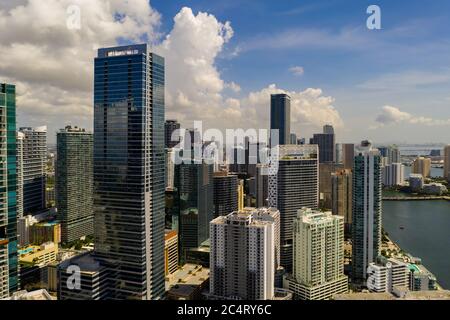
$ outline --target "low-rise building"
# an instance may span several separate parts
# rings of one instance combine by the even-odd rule
[[[423,185],[422,191],[424,194],[431,195],[437,195],[439,196],[444,194],[448,192],[448,190],[446,186],[440,183],[429,183],[431,184],[427,184]]]
[[[378,259],[377,263],[370,263],[368,267],[367,274],[368,274],[367,287],[371,292],[387,292],[392,293],[395,286],[399,286],[408,287],[410,280],[410,274],[408,264],[396,259],[391,258],[389,259],[383,257]]]
[[[202,292],[208,288],[210,270],[200,265],[186,264],[174,273],[170,280],[166,277],[166,284],[167,298],[170,300],[198,300],[202,298]]]
[[[409,179],[409,186],[411,191],[413,192],[417,192],[421,191],[424,184],[424,178],[422,174],[410,174]]]
[[[52,262],[56,261],[58,252],[58,247],[55,243],[51,242],[46,242],[39,246],[29,246],[22,249],[18,251],[19,257],[19,261],[21,265],[27,266],[46,265]]]
[[[56,300],[56,298],[52,296],[44,289],[39,289],[41,290],[37,290],[29,292],[25,290],[15,292],[9,297],[1,300],[35,300],[33,301],[40,300]]]

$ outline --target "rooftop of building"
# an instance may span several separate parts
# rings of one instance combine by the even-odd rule
[[[63,261],[60,265],[60,269],[65,269],[72,265],[74,265],[78,266],[83,273],[95,273],[100,271],[101,267],[100,263],[96,260],[92,254],[88,252],[89,253],[84,253]]]
[[[42,290],[39,290],[28,292],[26,290],[15,292],[8,298],[2,300],[56,300],[56,298],[50,295],[45,289],[40,289]]]
[[[226,224],[232,222],[245,223],[243,224],[256,226],[261,225],[262,226],[272,222],[255,219],[260,217],[263,215],[272,215],[280,212],[274,208],[255,208],[247,207],[242,210],[233,212],[228,215],[219,217],[211,221],[216,224]]]
[[[170,277],[166,277],[166,291],[170,290],[177,293],[177,294],[184,295],[186,294],[200,285],[209,280],[210,270],[200,265],[192,264],[185,264],[172,275]]]
[[[356,293],[352,293],[340,294],[333,296],[333,300],[450,300],[450,291],[446,290],[420,291],[410,291],[405,288],[400,288],[400,290],[394,290],[398,294],[383,292],[385,293],[360,292]]]

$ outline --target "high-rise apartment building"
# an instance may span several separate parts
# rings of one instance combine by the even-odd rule
[[[388,164],[386,158],[384,158],[385,160],[384,166],[382,168],[383,173],[383,177],[382,181],[384,186],[400,186],[404,184],[404,165],[401,163],[392,163]]]
[[[56,205],[58,209],[58,219],[61,223],[62,243],[68,243],[77,240],[84,236],[93,235],[94,229],[93,198],[93,134],[81,128],[68,126],[64,129],[61,129],[57,134],[56,188]]]
[[[223,299],[262,300],[269,300],[274,298],[275,294],[274,286],[276,258],[276,220],[270,218],[270,211],[261,213],[263,217],[269,214],[268,218],[261,218],[257,208],[256,210],[237,211],[225,216],[219,217],[213,220],[210,225],[211,229],[210,281],[210,293],[212,297]]]
[[[187,250],[198,247],[209,238],[209,224],[214,216],[214,195],[213,172],[213,164],[201,163],[183,163],[175,165],[175,176],[176,202],[179,210],[178,214],[179,228],[180,260],[184,261]]]
[[[95,64],[94,97],[94,176],[95,256],[108,271],[108,294],[111,299],[131,299],[144,300],[161,298],[165,289],[164,279],[165,177],[164,132],[165,102],[165,65],[164,58],[152,53],[146,44],[99,49]]]
[[[285,283],[285,287],[294,293],[294,298],[301,300],[321,300],[330,299],[333,295],[347,292],[348,288],[348,280],[344,273],[344,219],[340,216],[332,215],[331,212],[322,212],[305,208],[298,210],[298,214],[294,221],[294,247],[293,270],[292,277],[288,277]]]
[[[386,158],[386,165],[389,165],[393,163],[401,163],[401,156],[399,148],[395,145],[390,145],[392,146],[384,147],[379,147],[378,150],[379,150],[382,157]]]
[[[178,252],[178,234],[176,230],[166,230],[165,235],[164,259],[165,263],[165,275],[166,277],[174,274],[178,269],[178,263],[179,259]]]
[[[413,161],[411,173],[416,174],[421,174],[425,178],[430,177],[431,171],[431,158],[419,157]]]
[[[357,149],[357,153],[354,160],[353,181],[353,204],[352,235],[352,278],[355,283],[365,283],[367,279],[367,269],[370,263],[374,262],[380,254],[382,219],[382,180],[381,169],[382,161],[380,153],[377,149],[372,148],[372,144],[368,141],[363,141]]]
[[[23,217],[24,215],[23,191],[23,164],[24,166],[23,157],[23,146],[25,135],[21,132],[17,132],[17,170],[16,168],[17,174],[17,215],[18,219]]]
[[[450,145],[447,145],[444,149],[444,178],[448,180],[450,183]]]
[[[394,287],[404,287],[408,288],[410,285],[410,272],[408,264],[407,264],[402,261],[392,258],[379,257],[377,261],[369,264],[367,272],[368,276],[367,283],[367,287],[370,291],[379,293],[382,292],[387,292],[391,293],[394,291]]]
[[[0,209],[0,299],[7,297],[19,288],[19,271],[17,247],[18,247],[17,230],[17,216],[16,197],[17,193],[16,156],[16,89],[15,85],[0,83],[0,125],[2,129],[0,132],[0,166],[2,174],[0,176],[0,200],[1,204]]]
[[[268,205],[268,190],[269,186],[268,175],[268,165],[258,164],[256,168],[255,186],[256,200],[256,207],[258,208],[263,207],[267,207]]]
[[[335,215],[342,216],[344,219],[344,229],[346,234],[350,233],[352,221],[352,207],[353,203],[352,196],[353,198],[352,187],[352,171],[349,169],[343,169],[345,170],[340,170],[332,174],[332,213]]]
[[[230,174],[226,171],[222,171],[218,172],[215,172],[213,176],[214,192],[214,217],[222,216],[227,215],[233,212],[238,210],[238,190],[239,180],[237,175]]]
[[[47,148],[47,126],[37,127],[38,128],[22,127],[19,131],[24,135],[23,144],[23,214],[34,214],[46,208],[46,170]]]
[[[180,123],[179,123],[175,120],[166,120],[165,123],[165,147],[168,148],[172,148],[176,147],[179,143],[180,142],[180,138],[179,137],[175,139],[172,140],[172,136],[175,131],[180,129],[181,127]]]
[[[289,144],[291,135],[291,99],[289,95],[285,94],[271,94],[271,105],[270,122],[270,126],[271,130],[279,130],[279,140],[277,144],[276,140],[271,142],[272,146],[274,146],[278,144],[282,145]]]
[[[274,173],[269,168],[269,206],[275,208],[279,209],[281,220],[281,265],[287,270],[291,270],[292,264],[293,219],[295,218],[298,210],[303,207],[318,208],[319,204],[319,176],[318,147],[315,145],[284,145],[279,146],[278,162]]]
[[[325,125],[323,129],[323,133],[318,134],[314,134],[313,138],[310,140],[310,144],[319,145],[319,163],[336,162],[335,136],[333,127],[329,125]]]

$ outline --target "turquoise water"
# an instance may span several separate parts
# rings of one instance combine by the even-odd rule
[[[383,201],[383,225],[392,240],[398,244],[402,249],[414,256],[421,258],[424,265],[437,277],[438,283],[446,289],[450,289],[450,201],[441,200],[443,201]],[[403,230],[399,229],[401,225],[405,228]]]

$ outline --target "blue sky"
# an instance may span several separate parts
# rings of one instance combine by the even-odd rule
[[[352,0],[309,1],[272,1],[250,0],[214,1],[200,0],[194,1],[152,0],[151,5],[162,14],[162,32],[169,32],[173,25],[172,19],[183,6],[189,6],[194,12],[203,11],[213,14],[219,21],[230,21],[235,34],[216,62],[224,80],[237,82],[242,88],[242,95],[273,83],[287,90],[298,90],[310,87],[323,89],[324,94],[335,98],[335,105],[346,123],[354,123],[355,129],[363,131],[368,124],[362,120],[360,129],[356,123],[366,117],[375,118],[385,104],[393,106],[416,117],[429,117],[435,119],[450,119],[450,26],[449,22],[450,2],[445,0],[427,1],[376,1]],[[398,123],[398,126],[385,127],[381,130],[365,131],[378,140],[404,140],[418,129],[417,125]],[[366,29],[367,7],[371,4],[379,4],[382,14],[382,30],[370,30]],[[443,135],[448,137],[435,142],[449,142],[449,125],[433,126],[419,126],[431,134],[416,137],[423,143]],[[305,70],[302,76],[293,75],[288,69],[299,65]],[[352,133],[343,130],[342,136],[350,140]],[[399,132],[400,137],[391,137]]]

